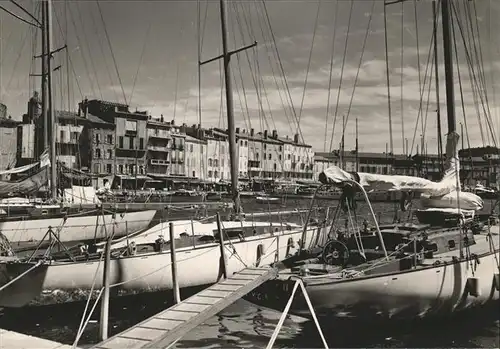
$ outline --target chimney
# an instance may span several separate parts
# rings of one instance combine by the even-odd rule
[[[235,134],[239,134],[240,133],[240,129],[241,128],[237,127],[235,132],[237,133]]]
[[[83,105],[84,111],[84,117],[87,118],[88,110],[88,100],[86,97],[84,101],[84,107]]]
[[[268,130],[264,130],[264,134],[263,138],[266,139],[267,139],[268,135]]]
[[[160,119],[161,122],[164,122],[164,118],[163,114],[161,114]]]
[[[278,131],[274,130],[272,132],[272,138],[277,139],[277,132]]]
[[[299,143],[299,134],[295,134],[294,137],[294,143]]]
[[[250,130],[250,136],[252,136],[253,138],[254,134],[254,130],[252,127]]]

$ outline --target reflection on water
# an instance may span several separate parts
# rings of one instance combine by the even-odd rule
[[[344,322],[322,321],[321,325],[329,346],[338,348],[377,347],[425,347],[430,348],[453,347],[481,347],[486,348],[499,347],[499,327],[498,301],[483,309],[465,312],[448,319],[440,319],[415,322],[383,324],[375,323],[362,325]],[[175,347],[180,348],[262,348],[266,346],[278,322],[280,314],[270,310],[260,309],[242,300],[237,302],[188,334]],[[0,319],[0,328],[16,331],[72,345],[85,305],[84,301],[76,303],[33,307],[21,309],[5,309]],[[115,334],[151,316],[167,307],[171,296],[163,291],[145,295],[129,296],[111,302],[110,317],[110,334]],[[296,317],[290,317],[285,321],[274,348],[322,348],[321,341],[315,326],[312,322]],[[97,313],[87,328],[79,344],[87,345],[98,342],[98,324],[99,314]]]

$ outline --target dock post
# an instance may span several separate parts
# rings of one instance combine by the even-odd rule
[[[104,289],[102,295],[101,303],[100,326],[100,339],[103,341],[108,338],[109,307],[110,287],[110,282],[109,278],[110,270],[111,244],[112,239],[114,235],[114,223],[113,226],[113,234],[109,234],[107,237],[107,241],[105,247],[105,252],[103,278],[103,285]]]
[[[176,250],[175,245],[174,226],[173,222],[170,222],[169,225],[170,244],[171,266],[172,280],[173,286],[174,302],[177,304],[181,302],[180,292],[179,287],[177,275],[177,271]]]
[[[227,279],[227,261],[225,253],[225,246],[222,228],[221,227],[221,222],[219,213],[217,213],[217,226],[219,234],[220,244],[220,249],[221,255],[220,260],[220,264],[222,267],[222,274],[223,272],[224,279]]]

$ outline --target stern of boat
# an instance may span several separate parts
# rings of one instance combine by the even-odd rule
[[[15,308],[24,306],[39,296],[43,290],[43,286],[48,266],[47,264],[41,264],[35,267],[36,262],[32,263],[9,262],[0,264],[0,307],[13,307]],[[6,285],[13,280],[16,280],[9,285]]]

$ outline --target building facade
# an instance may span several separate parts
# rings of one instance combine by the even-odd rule
[[[16,166],[18,150],[18,130],[17,130],[19,123],[7,117],[0,117],[0,170],[4,170],[13,168]],[[11,177],[7,176],[2,179],[7,179]]]
[[[196,178],[202,180],[206,180],[206,165],[207,145],[207,141],[203,139],[200,139],[187,135],[185,139],[185,172],[187,177]]]
[[[162,115],[159,119],[149,118],[147,122],[147,145],[146,168],[146,172],[148,176],[158,177],[159,178],[168,176],[170,172],[171,162],[171,151],[172,138],[170,130],[170,124],[164,121],[163,117]]]

